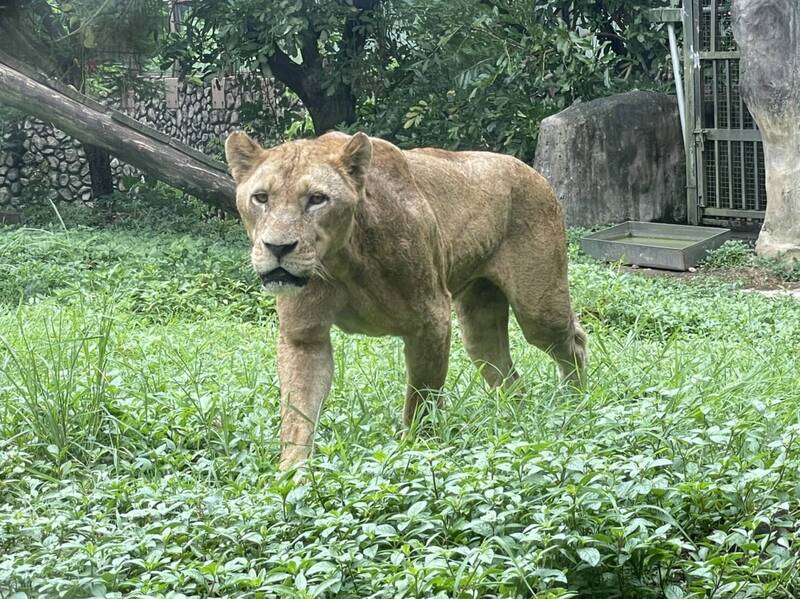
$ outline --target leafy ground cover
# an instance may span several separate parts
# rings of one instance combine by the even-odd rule
[[[571,396],[558,388],[554,366],[513,328],[511,343],[526,386],[517,396],[486,391],[458,341],[454,341],[445,409],[436,414],[426,436],[404,435],[400,420],[404,375],[400,342],[335,334],[335,386],[323,412],[313,466],[302,478],[277,473],[278,392],[274,364],[275,314],[247,266],[247,243],[235,222],[166,223],[161,219],[124,219],[102,229],[68,224],[65,230],[0,230],[0,598],[51,597],[666,597],[799,597],[800,438],[800,301],[741,293],[735,284],[702,277],[688,281],[643,277],[594,263],[571,247],[571,279],[576,307],[591,337],[589,388]]]

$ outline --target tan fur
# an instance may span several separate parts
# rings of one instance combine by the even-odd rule
[[[268,280],[279,264],[287,273],[308,280],[303,287],[266,282],[267,289],[276,292],[279,319],[278,370],[281,387],[281,468],[288,468],[310,455],[320,408],[330,389],[333,368],[330,329],[333,324],[347,332],[399,336],[404,340],[408,382],[404,413],[408,425],[445,382],[450,341],[451,306],[455,307],[468,353],[490,385],[496,386],[516,377],[509,352],[508,325],[510,305],[528,342],[551,354],[567,379],[580,379],[586,360],[586,337],[570,308],[564,223],[560,207],[548,183],[530,167],[510,156],[483,152],[451,152],[433,149],[402,151],[384,140],[330,133],[313,140],[293,141],[265,151],[243,133],[235,133],[226,141],[226,155],[237,183],[237,206],[253,245],[251,256],[254,269]],[[284,247],[285,255],[274,254],[275,247]]]

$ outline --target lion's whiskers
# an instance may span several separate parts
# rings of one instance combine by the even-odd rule
[[[315,275],[319,276],[324,282],[329,283],[333,282],[333,278],[324,266],[324,265],[318,263],[314,265],[313,271]]]

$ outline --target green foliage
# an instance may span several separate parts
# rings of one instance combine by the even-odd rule
[[[637,87],[658,87],[666,62],[665,35],[644,21],[644,8],[662,4],[656,0],[598,2],[557,0],[533,4],[519,0],[458,0],[451,2],[404,0],[314,2],[297,0],[263,3],[241,0],[226,3],[204,0],[192,4],[186,31],[172,36],[166,57],[181,60],[187,73],[203,76],[231,67],[269,71],[301,98],[313,114],[318,105],[355,104],[358,119],[345,121],[345,129],[364,129],[406,146],[433,145],[455,148],[485,148],[504,151],[532,160],[540,119],[573,103]],[[303,77],[324,63],[316,78]]]
[[[67,2],[43,2],[21,3],[20,12],[25,21],[25,34],[32,48],[38,49],[38,56],[22,56],[22,60],[31,60],[49,75],[62,80],[90,94],[104,96],[129,82],[131,72],[140,72],[160,48],[160,41],[166,21],[166,5],[158,0],[71,0]]]
[[[445,3],[414,3],[414,20],[405,33],[409,41],[395,67],[385,78],[385,86],[362,105],[362,119],[374,131],[408,146],[437,145],[453,148],[485,148],[511,153],[530,162],[533,158],[540,120],[580,100],[587,100],[636,87],[655,87],[665,52],[662,35],[643,21],[643,9],[651,3],[609,3],[553,1],[542,3],[461,0]],[[408,23],[403,14],[404,4],[397,4],[396,23]]]
[[[96,209],[74,208],[56,212],[30,211],[26,219],[38,218],[45,229],[6,229],[0,238],[0,305],[13,306],[54,298],[64,306],[113,298],[113,302],[151,322],[168,322],[171,318],[191,316],[201,318],[216,313],[226,313],[231,319],[259,322],[272,312],[272,299],[258,293],[259,282],[248,264],[248,244],[239,221],[208,217],[207,208],[188,195],[177,198],[160,188],[129,195],[115,194],[104,199]],[[138,244],[141,235],[145,235],[148,243]],[[86,226],[103,226],[99,232]]]
[[[571,278],[575,306],[590,333],[591,361],[588,389],[578,394],[559,390],[552,360],[526,344],[516,326],[511,326],[515,360],[525,385],[517,394],[486,391],[455,335],[444,410],[434,413],[427,435],[399,435],[403,388],[402,345],[397,339],[334,335],[336,375],[322,418],[313,466],[299,477],[277,473],[278,391],[274,363],[276,322],[247,271],[247,241],[220,221],[195,220],[195,230],[172,233],[153,221],[130,227],[121,219],[110,229],[3,230],[0,236],[0,336],[0,592],[1,596],[148,597],[178,596],[663,598],[740,597],[794,598],[800,594],[797,557],[800,472],[797,347],[800,342],[800,306],[796,300],[739,293],[732,285],[653,279],[622,273],[572,253]],[[145,293],[174,308],[168,318],[155,318],[134,300]],[[192,287],[192,310],[177,284],[202,276],[208,285]],[[23,296],[19,291],[38,279],[47,290]],[[259,314],[242,318],[244,304]]]
[[[735,240],[729,240],[717,249],[708,252],[703,262],[704,265],[711,268],[717,268],[749,266],[753,264],[755,255],[751,246],[741,241]]]
[[[756,266],[765,269],[773,274],[781,280],[786,281],[796,282],[800,281],[800,260],[796,259],[791,260],[787,260],[780,258],[766,258],[760,257],[756,259]]]
[[[754,251],[752,245],[736,240],[729,240],[719,248],[708,253],[703,265],[712,269],[727,268],[751,268],[760,270],[773,276],[782,281],[800,281],[800,260],[786,260],[779,258],[769,258],[757,256]]]

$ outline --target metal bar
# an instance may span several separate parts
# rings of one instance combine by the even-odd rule
[[[667,7],[661,8],[648,9],[645,13],[648,20],[655,23],[670,23],[668,22],[679,23],[682,21],[681,9],[677,7]]]
[[[761,210],[753,210],[731,209],[711,207],[704,208],[704,214],[710,216],[717,216],[733,218],[739,218],[762,219],[764,218],[765,211]]]
[[[732,143],[729,139],[726,143],[727,143],[727,161],[728,165],[727,174],[727,179],[729,198],[729,206],[733,209],[733,182],[732,159]]]
[[[740,147],[741,183],[741,209],[747,209],[746,186],[746,179],[745,156],[745,142],[739,142]]]
[[[716,52],[716,31],[717,19],[716,4],[717,0],[710,0],[711,16],[711,22],[710,43],[709,48],[711,52]]]
[[[737,51],[700,51],[699,54],[701,59],[708,60],[721,60],[736,59],[740,58],[740,53]]]
[[[667,26],[668,30],[669,41],[673,72],[675,81],[678,104],[681,129],[684,139],[686,139],[686,124],[684,102],[684,95],[676,37],[674,25],[671,21]]]
[[[699,27],[693,16],[698,13],[699,0],[685,0],[682,13],[683,19],[684,45],[683,50],[684,70],[686,86],[686,118],[687,124],[684,142],[687,153],[686,158],[686,170],[687,184],[686,191],[687,223],[698,225],[700,218],[700,196],[698,188],[698,170],[695,131],[700,129],[698,103],[699,69],[695,69],[695,50],[699,42]]]
[[[761,141],[761,136],[759,131],[755,130],[733,130],[712,128],[704,130],[707,139],[716,140],[751,141]]]
[[[761,201],[759,181],[759,146],[758,142],[753,142],[754,156],[754,183],[755,187],[756,207],[759,208],[762,206]]]
[[[715,174],[715,203],[718,208],[720,205],[720,187],[719,174],[720,170],[719,165],[720,164],[719,157],[719,140],[714,139],[714,144],[715,152],[714,156]]]
[[[730,65],[730,60],[724,61],[725,67],[726,94],[728,115],[727,124],[728,129],[733,129],[732,116],[733,112],[732,109],[731,88]]]
[[[713,128],[720,128],[719,118],[718,85],[717,68],[717,63],[711,60],[710,64],[712,68],[713,86],[713,111],[714,119]]]
[[[740,123],[739,126],[740,129],[745,129],[745,118],[746,108],[743,101],[741,85],[741,79],[739,75],[737,78],[737,91],[739,106]]]

